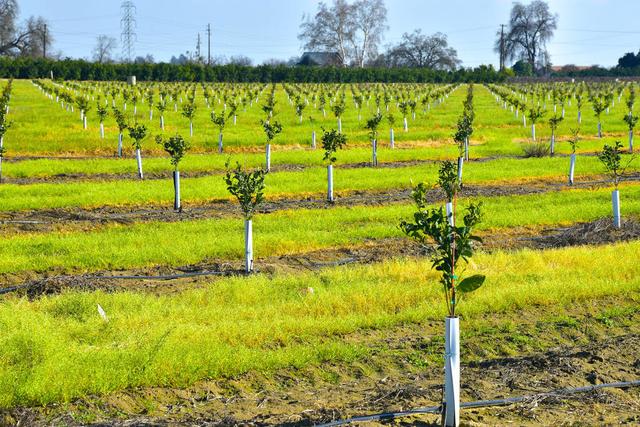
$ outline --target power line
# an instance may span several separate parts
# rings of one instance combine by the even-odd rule
[[[122,12],[121,24],[122,30],[121,39],[123,44],[122,51],[124,59],[125,57],[131,63],[134,53],[134,45],[136,38],[135,27],[136,29],[136,22],[135,18],[136,8],[132,1],[128,0],[122,2],[121,8]]]

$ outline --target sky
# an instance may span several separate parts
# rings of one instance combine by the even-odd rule
[[[137,38],[134,55],[153,55],[156,61],[167,61],[174,55],[195,50],[198,32],[202,39],[202,53],[207,56],[206,26],[211,23],[212,33],[211,48],[212,56],[246,55],[258,64],[270,58],[286,59],[302,54],[301,44],[297,38],[303,14],[315,14],[318,2],[314,0],[133,0],[136,7]],[[512,2],[508,0],[386,0],[389,28],[384,37],[383,47],[398,42],[404,32],[420,29],[426,34],[441,32],[447,34],[450,46],[456,49],[464,67],[474,67],[484,63],[498,65],[498,56],[492,49],[500,24],[507,23]],[[548,47],[553,65],[591,65],[614,66],[623,53],[640,51],[640,29],[635,24],[640,13],[640,0],[548,0],[551,10],[559,15],[558,28]],[[121,53],[121,0],[18,0],[22,20],[32,15],[41,15],[49,21],[51,33],[55,39],[53,50],[74,58],[90,58],[97,35],[111,35],[119,41],[117,55]]]

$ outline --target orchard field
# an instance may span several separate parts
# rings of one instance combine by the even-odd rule
[[[438,272],[433,270],[429,250],[405,236],[399,224],[414,217],[413,187],[426,181],[429,206],[442,207],[446,196],[436,185],[443,161],[464,157],[458,206],[482,202],[483,216],[477,230],[483,241],[464,273],[486,275],[484,286],[461,299],[462,402],[528,395],[570,387],[635,380],[640,377],[640,160],[633,162],[636,82],[470,85],[402,84],[207,84],[33,81],[15,80],[3,106],[7,128],[1,149],[0,227],[0,424],[65,424],[145,422],[307,425],[374,413],[437,405],[442,397],[443,318],[446,314]],[[640,395],[636,387],[530,399],[512,406],[462,410],[462,420],[491,425],[510,423],[519,425],[640,422]],[[254,272],[246,274],[242,211],[223,178],[237,163],[244,170],[267,168],[266,143],[270,151],[264,198],[253,216]],[[179,134],[189,144],[176,166],[158,142]],[[327,162],[322,138],[339,127],[347,142]],[[436,414],[408,418],[410,425],[440,425]],[[611,202],[614,187],[618,188],[622,221],[615,225]],[[327,164],[334,166],[334,201],[327,201]],[[172,171],[181,171],[180,209],[176,209]],[[605,148],[620,164],[612,173],[603,162]],[[473,112],[468,128],[462,121],[464,105]]]

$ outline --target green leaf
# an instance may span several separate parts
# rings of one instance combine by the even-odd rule
[[[473,275],[461,281],[456,287],[457,290],[464,293],[472,292],[482,286],[486,278],[484,275]]]

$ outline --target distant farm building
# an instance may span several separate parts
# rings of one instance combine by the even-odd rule
[[[343,66],[343,59],[341,55],[337,52],[304,52],[299,61],[297,65],[312,66]]]

